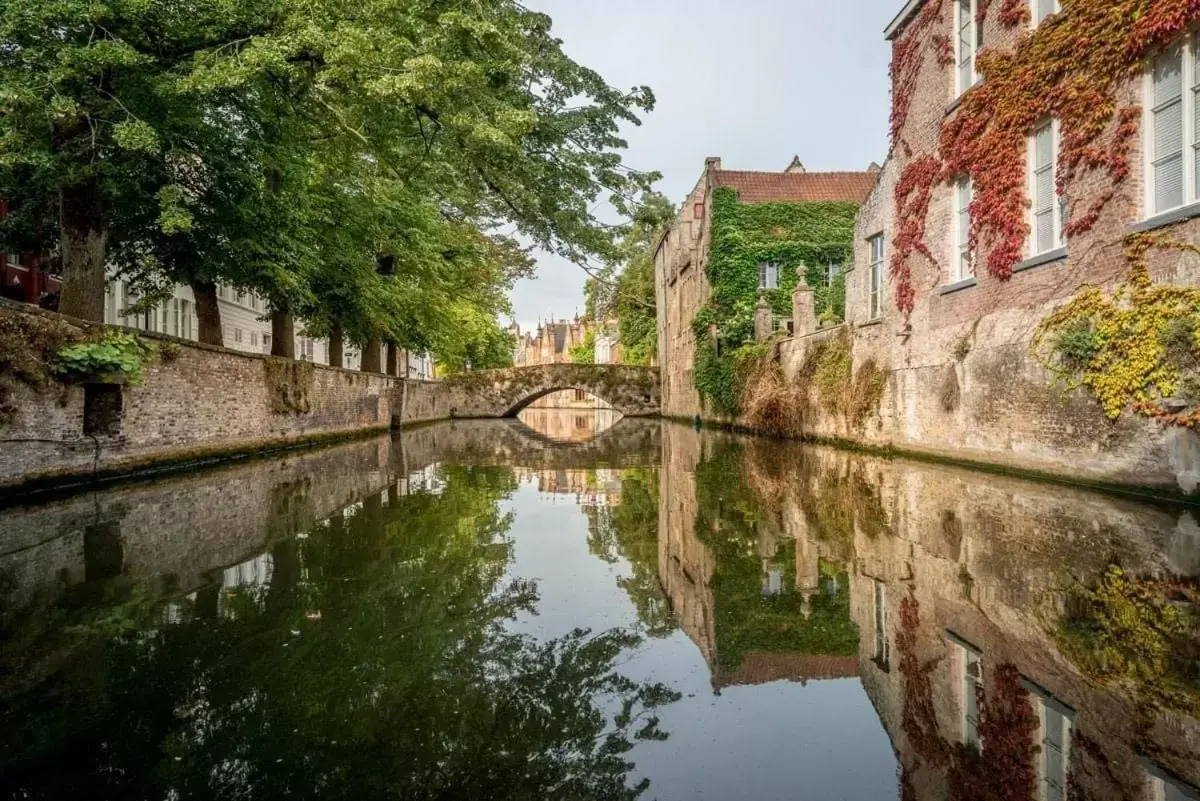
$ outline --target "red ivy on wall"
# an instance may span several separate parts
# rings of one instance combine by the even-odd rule
[[[1057,190],[1061,193],[1085,173],[1106,171],[1110,187],[1084,208],[1069,202],[1068,238],[1091,229],[1131,172],[1129,154],[1141,112],[1139,107],[1118,108],[1118,88],[1145,70],[1147,59],[1182,35],[1200,16],[1200,0],[1062,0],[1063,11],[1022,36],[1012,51],[985,50],[976,58],[982,81],[963,96],[959,107],[942,128],[936,153],[924,154],[905,167],[896,190],[897,240],[891,271],[901,283],[896,292],[897,305],[906,315],[912,311],[913,297],[908,265],[898,263],[915,253],[930,254],[921,243],[929,195],[935,185],[969,174],[973,184],[971,245],[986,252],[986,272],[1003,280],[1011,276],[1013,266],[1022,259],[1029,234],[1026,177],[1026,139],[1045,120],[1058,119],[1061,133]],[[907,157],[912,151],[902,136],[923,61],[923,41],[930,41],[939,53],[937,63],[944,67],[940,34],[930,34],[930,27],[941,20],[941,2],[929,3],[894,46],[892,136]],[[1023,0],[1003,0],[998,12],[1001,23],[1010,27],[1028,23],[1028,3]],[[983,0],[979,12],[985,17],[991,0]],[[933,171],[930,159],[942,169]]]

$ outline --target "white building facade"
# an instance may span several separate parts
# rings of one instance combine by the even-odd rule
[[[126,313],[138,298],[126,281],[110,280],[107,287],[104,320],[106,324],[126,326],[140,330],[160,333],[194,341],[198,339],[198,324],[194,294],[189,286],[177,285],[172,296],[159,305],[142,312]],[[271,354],[272,332],[269,309],[265,300],[254,294],[218,284],[218,299],[225,347],[249,353]],[[295,351],[297,359],[328,365],[328,339],[309,337],[302,329],[296,332]],[[399,357],[399,370],[403,372],[407,361],[408,378],[420,380],[433,380],[435,367],[430,356],[401,353]],[[361,365],[361,354],[357,348],[348,345],[344,348],[343,366],[356,371]]]

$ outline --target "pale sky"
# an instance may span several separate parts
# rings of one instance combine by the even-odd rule
[[[657,107],[640,126],[628,130],[627,164],[664,174],[658,189],[678,203],[696,183],[707,156],[721,156],[726,169],[783,170],[796,154],[810,171],[859,170],[886,157],[889,104],[889,48],[881,32],[904,4],[904,0],[527,0],[526,5],[549,14],[568,54],[621,88],[648,84],[657,96]],[[519,282],[512,295],[516,319],[526,331],[540,318],[569,317],[583,310],[582,289],[586,276],[579,267],[551,256],[539,258],[537,277]]]

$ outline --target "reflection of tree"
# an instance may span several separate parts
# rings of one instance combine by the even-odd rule
[[[505,537],[512,521],[497,503],[515,488],[511,470],[445,470],[441,495],[417,494],[385,506],[378,496],[368,497],[359,509],[274,548],[266,597],[213,617],[214,605],[196,603],[190,622],[113,637],[99,659],[12,703],[0,719],[0,775],[14,797],[224,798],[228,797],[633,799],[645,788],[628,788],[626,753],[636,739],[660,738],[653,709],[674,698],[663,686],[636,684],[614,672],[614,661],[638,639],[618,631],[595,635],[580,631],[542,644],[509,630],[508,621],[537,601],[533,584],[503,580],[511,549]]]
[[[630,564],[632,574],[618,579],[618,584],[628,595],[636,607],[640,624],[650,637],[664,637],[676,630],[678,626],[661,585],[658,572],[659,500],[657,469],[627,469],[620,473],[620,505],[585,508],[589,521],[589,550],[611,564],[623,558]]]
[[[797,588],[796,542],[784,537],[779,499],[766,496],[748,483],[743,470],[742,445],[731,441],[707,450],[696,469],[697,512],[696,532],[714,556],[715,568],[710,587],[715,599],[715,623],[718,673],[727,674],[737,669],[749,651],[813,655],[856,656],[860,634],[850,617],[846,574],[843,568],[822,564],[822,587]]]

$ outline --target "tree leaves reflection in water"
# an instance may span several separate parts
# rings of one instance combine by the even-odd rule
[[[630,786],[627,754],[637,740],[663,739],[654,710],[678,697],[663,685],[638,684],[615,672],[615,660],[640,639],[620,629],[598,634],[581,630],[545,643],[511,631],[514,616],[534,610],[538,592],[532,582],[505,579],[512,547],[507,537],[513,519],[499,504],[516,486],[511,469],[441,469],[440,492],[365,499],[360,507],[272,548],[269,583],[222,592],[214,605],[200,592],[179,623],[114,636],[97,647],[98,661],[70,672],[53,692],[16,700],[8,720],[23,723],[0,734],[0,770],[7,795],[28,798],[375,798],[635,799],[649,782]]]

